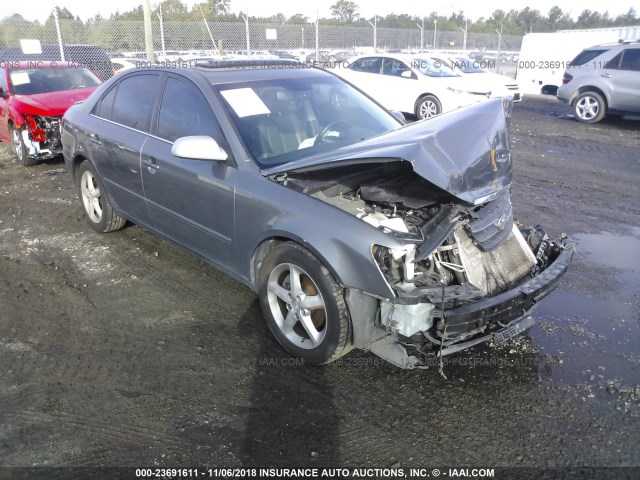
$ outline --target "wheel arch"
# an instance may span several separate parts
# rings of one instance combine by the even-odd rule
[[[609,99],[606,93],[601,89],[597,87],[591,85],[587,85],[578,88],[571,98],[570,105],[573,106],[580,95],[584,93],[593,92],[599,94],[603,99],[605,103],[605,110],[607,110],[609,103]]]
[[[251,284],[256,292],[258,287],[258,276],[260,267],[265,257],[275,248],[280,244],[290,242],[295,243],[311,252],[331,274],[339,285],[344,286],[344,284],[335,270],[329,262],[310,244],[302,239],[297,237],[289,232],[287,234],[278,232],[270,235],[262,239],[253,251],[250,264],[250,278]]]

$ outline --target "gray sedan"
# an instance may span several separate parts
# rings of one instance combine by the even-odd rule
[[[89,225],[99,232],[117,231],[129,221],[179,245],[252,288],[258,294],[267,323],[280,344],[292,354],[314,364],[328,363],[355,348],[368,349],[400,367],[420,367],[429,356],[448,354],[493,338],[504,342],[535,323],[526,312],[556,285],[572,257],[562,238],[551,238],[540,229],[517,226],[513,219],[510,198],[512,174],[508,134],[510,102],[498,98],[409,126],[345,81],[324,70],[281,65],[273,68],[238,68],[228,65],[175,70],[154,68],[122,74],[106,82],[87,101],[71,108],[64,117],[62,138],[66,165],[77,188]]]

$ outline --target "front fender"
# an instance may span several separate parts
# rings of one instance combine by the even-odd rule
[[[271,238],[285,238],[295,241],[311,251],[329,270],[341,285],[385,298],[393,298],[395,295],[380,272],[371,254],[371,247],[374,243],[396,249],[402,245],[399,241],[350,214],[310,196],[287,188],[256,173],[244,171],[239,175],[236,196],[236,250],[238,257],[238,268],[243,277],[250,279],[253,254],[261,243]]]

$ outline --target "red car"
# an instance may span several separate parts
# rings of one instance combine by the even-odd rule
[[[35,165],[39,161],[53,157],[62,153],[60,130],[61,119],[66,110],[75,103],[84,100],[102,83],[96,75],[88,69],[63,62],[35,61],[2,61],[0,65],[0,141],[9,142],[13,144],[18,162],[25,166]]]

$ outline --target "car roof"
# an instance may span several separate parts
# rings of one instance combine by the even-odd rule
[[[37,60],[29,60],[27,61],[24,60],[20,61],[9,61],[5,62],[9,70],[14,69],[23,69],[46,68],[85,68],[84,66],[78,65],[72,61],[67,62],[59,61]]]
[[[189,78],[202,78],[211,85],[252,81],[261,81],[288,78],[311,78],[323,76],[336,77],[323,69],[312,67],[306,67],[303,63],[282,60],[262,61],[246,61],[216,60],[207,62],[215,66],[212,67],[194,65],[178,69],[179,73]],[[150,67],[152,68],[145,68],[145,72],[152,71],[171,71],[161,66]]]

